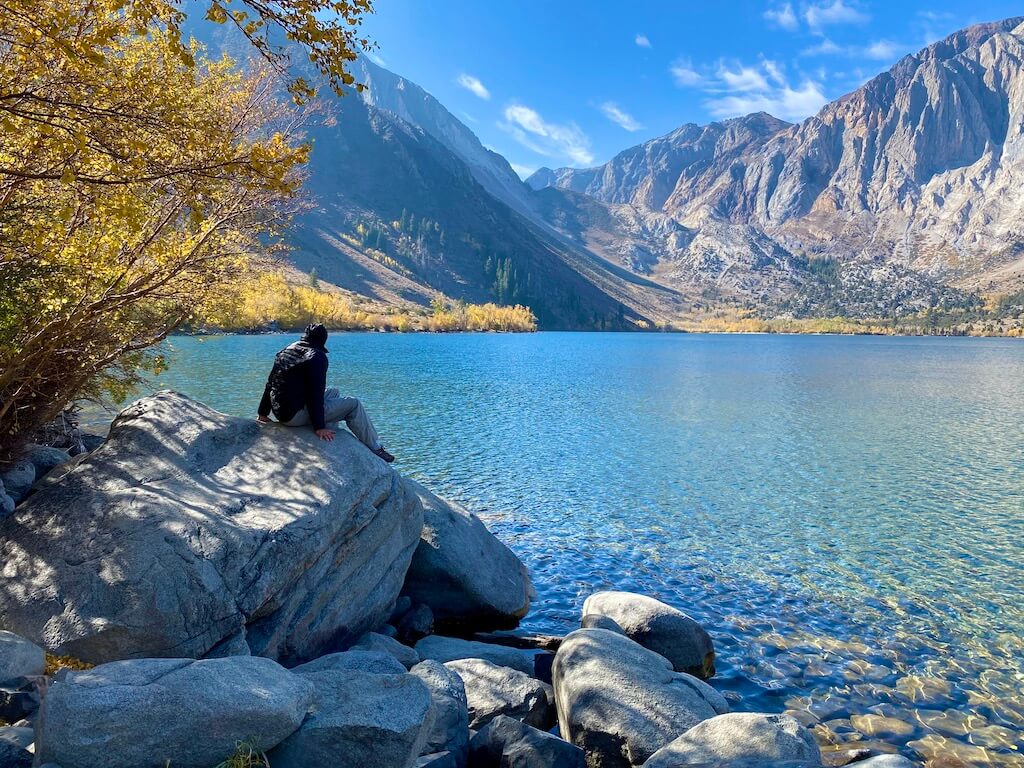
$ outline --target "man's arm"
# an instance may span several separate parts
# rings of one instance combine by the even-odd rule
[[[270,382],[268,378],[258,409],[258,416],[260,421],[267,421],[272,409],[270,395]]]
[[[317,354],[307,365],[307,377],[306,406],[314,431],[319,431],[325,429],[324,399],[325,394],[328,365],[326,354]]]

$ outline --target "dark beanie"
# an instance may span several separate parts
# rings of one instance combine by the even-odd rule
[[[324,325],[319,323],[314,323],[308,325],[305,329],[302,340],[315,347],[324,347],[328,337],[328,332]]]

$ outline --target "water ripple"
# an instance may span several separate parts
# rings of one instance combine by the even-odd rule
[[[916,339],[579,334],[416,336],[356,334],[331,338],[332,382],[363,398],[404,470],[475,510],[528,562],[540,595],[527,626],[552,633],[576,627],[582,600],[596,589],[628,589],[653,594],[688,611],[712,631],[720,652],[718,686],[741,708],[791,712],[812,728],[826,749],[848,749],[852,743],[905,754],[937,765],[1024,765],[1024,552],[1024,344],[1010,340]],[[174,339],[171,371],[159,380],[229,412],[252,416],[278,337]]]

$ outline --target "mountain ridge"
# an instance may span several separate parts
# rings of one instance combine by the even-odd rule
[[[828,257],[851,264],[879,260],[919,274],[922,279],[966,290],[1012,288],[1021,284],[1024,267],[1018,253],[1024,234],[1015,224],[1024,212],[1024,197],[1018,192],[1024,148],[1019,129],[1024,118],[1024,81],[1019,66],[1024,54],[1024,16],[969,27],[906,57],[858,89],[824,106],[820,112],[800,123],[762,132],[744,143],[700,145],[694,138],[697,131],[715,132],[720,123],[682,128],[624,151],[604,165],[589,169],[543,169],[528,180],[533,188],[548,186],[584,194],[610,205],[630,205],[645,215],[664,214],[696,234],[709,226],[753,229],[796,258]],[[690,150],[702,147],[696,162],[681,168],[665,162],[643,174],[629,173],[632,158]],[[972,186],[987,184],[1000,192],[997,204],[969,194]],[[675,263],[695,255],[666,243],[660,258]],[[672,187],[670,195],[652,195],[649,190]],[[631,240],[629,231],[621,232],[620,247]],[[738,118],[741,124],[759,115]]]
[[[433,96],[411,81],[362,58],[356,64],[356,80],[368,86],[358,98],[328,98],[329,121],[310,130],[314,143],[308,188],[313,205],[290,232],[295,264],[345,288],[389,302],[426,304],[441,293],[455,300],[528,303],[548,328],[645,328],[731,312],[762,317],[899,318],[927,312],[973,310],[981,305],[981,291],[1009,291],[1024,285],[1024,235],[1017,223],[1024,214],[1024,80],[1019,65],[1024,56],[1024,17],[970,27],[909,56],[796,125],[761,112],[702,125],[691,123],[618,153],[606,163],[589,169],[539,169],[526,183]]]

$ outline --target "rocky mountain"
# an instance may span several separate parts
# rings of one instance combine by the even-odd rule
[[[504,158],[483,146],[474,133],[420,86],[363,58],[355,64],[356,79],[368,87],[360,95],[324,99],[325,118],[309,128],[314,145],[306,187],[311,205],[289,232],[295,266],[341,287],[384,302],[427,304],[440,294],[456,300],[527,304],[546,328],[624,328],[693,320],[724,311],[768,317],[900,318],[934,309],[958,311],[980,308],[983,294],[1009,294],[1024,288],[1024,75],[1024,17],[970,27],[904,60],[795,126],[763,113],[702,125],[691,124],[623,152],[596,169],[541,169],[524,185]]]
[[[976,291],[1009,292],[1024,285],[1024,73],[1024,17],[970,27],[901,60],[895,66],[798,125],[790,125],[762,113],[701,127],[692,125],[623,152],[598,169],[541,169],[527,183],[548,196],[544,215],[569,237],[628,267],[685,292],[733,296],[756,304],[762,311],[887,316],[939,305],[970,305]]]
[[[502,157],[485,149],[471,132],[421,88],[363,60],[356,75],[368,86],[362,96],[327,97],[327,118],[309,128],[314,145],[306,188],[312,206],[291,227],[292,259],[301,270],[316,270],[317,277],[370,297],[396,303],[410,301],[424,304],[440,293],[451,298],[476,302],[522,303],[530,306],[545,327],[585,328],[618,327],[643,317],[643,301],[631,298],[634,283],[644,281],[576,246],[540,220],[532,208],[532,194]],[[656,294],[672,295],[672,290],[654,286]]]

